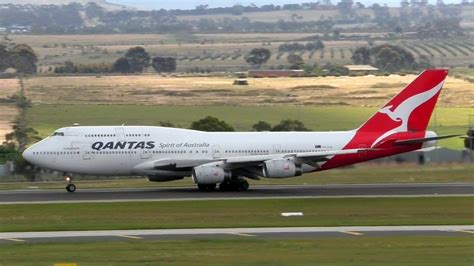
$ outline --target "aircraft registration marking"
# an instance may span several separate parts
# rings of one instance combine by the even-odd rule
[[[228,234],[232,235],[245,236],[250,237],[254,237],[257,235],[243,233],[239,233],[235,232],[236,233],[232,232],[234,233],[228,233]]]

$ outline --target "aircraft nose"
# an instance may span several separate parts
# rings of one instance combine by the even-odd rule
[[[33,150],[32,152],[31,148],[26,149],[22,154],[22,157],[27,161],[31,163],[34,163],[32,162],[33,158]]]

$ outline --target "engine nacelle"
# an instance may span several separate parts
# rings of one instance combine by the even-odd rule
[[[268,178],[286,178],[298,176],[302,175],[303,171],[302,170],[302,166],[294,163],[293,161],[285,159],[276,159],[274,160],[270,160],[265,162],[263,169],[264,176]]]
[[[203,165],[196,167],[194,167],[192,175],[193,182],[197,184],[214,184],[221,183],[226,180],[231,178],[231,172],[225,170],[221,167],[215,164],[206,164],[208,165]]]

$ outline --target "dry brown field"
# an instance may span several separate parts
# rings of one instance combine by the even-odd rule
[[[270,78],[248,78],[249,86],[238,86],[232,85],[234,77],[200,77],[145,75],[130,75],[128,76],[106,76],[58,77],[34,77],[25,80],[26,92],[28,97],[36,104],[55,104],[60,103],[83,104],[128,104],[151,105],[219,105],[246,106],[337,105],[360,106],[379,106],[401,90],[405,85],[413,80],[417,76],[413,75],[400,76],[398,75],[384,76],[342,77]],[[449,77],[446,82],[444,91],[441,95],[440,106],[445,107],[474,107],[474,84],[460,79]]]
[[[0,98],[5,98],[14,94],[18,92],[19,90],[19,83],[18,79],[0,79]]]
[[[17,108],[11,104],[0,104],[0,145],[5,139],[5,135],[11,131],[11,124],[14,120],[18,112]],[[4,99],[18,92],[19,88],[19,84],[17,79],[0,79],[0,99]]]
[[[0,146],[5,140],[5,135],[10,132],[11,132],[12,128],[12,123],[17,115],[18,114],[18,110],[17,109],[14,105],[10,105],[0,104]]]

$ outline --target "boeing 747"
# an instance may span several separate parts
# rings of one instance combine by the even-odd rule
[[[200,190],[214,190],[218,184],[221,190],[248,190],[249,184],[245,179],[276,178],[289,178],[312,172],[326,170],[433,146],[437,140],[453,136],[439,136],[434,132],[426,130],[432,113],[448,72],[447,70],[426,70],[356,130],[332,132],[205,132],[185,129],[147,126],[76,126],[60,128],[50,136],[33,145],[23,152],[23,156],[27,161],[41,168],[72,174],[121,176],[136,175],[146,176],[150,181],[163,182],[183,179],[190,176]],[[76,191],[76,186],[70,181],[65,189],[70,192]]]

